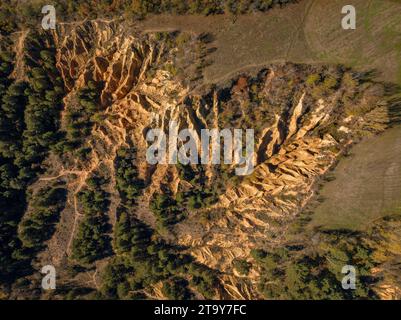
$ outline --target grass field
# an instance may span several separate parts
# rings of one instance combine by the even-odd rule
[[[368,138],[352,148],[350,156],[342,159],[334,172],[335,180],[326,183],[320,193],[324,200],[315,210],[311,226],[321,226],[325,229],[339,229],[364,230],[369,223],[386,215],[401,214],[401,125],[385,131],[382,135]]]
[[[378,79],[401,84],[401,0],[320,0],[303,0],[298,3],[289,5],[281,9],[274,9],[267,13],[258,13],[238,16],[222,15],[205,17],[201,16],[171,16],[165,15],[152,17],[136,24],[137,29],[144,31],[181,30],[199,32],[211,32],[216,40],[210,44],[218,49],[209,56],[213,63],[204,70],[205,80],[209,83],[224,81],[237,72],[244,71],[248,68],[257,67],[273,63],[288,61],[298,63],[339,63],[365,71],[378,70]],[[342,30],[341,21],[344,16],[341,12],[342,6],[352,3],[355,7],[357,15],[357,30]]]

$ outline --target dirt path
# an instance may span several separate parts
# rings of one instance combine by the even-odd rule
[[[300,35],[303,31],[305,27],[305,23],[307,18],[311,11],[311,9],[314,4],[316,0],[310,0],[310,2],[306,5],[306,9],[301,21],[300,25],[298,27],[295,35],[290,41],[290,42],[289,46],[285,55],[285,60],[288,61],[290,57],[291,50],[293,49],[295,44],[299,39]]]

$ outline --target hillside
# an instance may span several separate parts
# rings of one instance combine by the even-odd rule
[[[345,39],[331,38],[334,17],[319,19],[323,12],[337,12],[337,8],[329,8],[326,1],[306,1],[269,7],[261,12],[238,15],[216,12],[207,16],[155,12],[139,21],[112,17],[60,22],[55,30],[46,31],[21,25],[19,31],[4,33],[0,62],[0,163],[1,181],[0,296],[9,299],[374,299],[397,299],[400,295],[399,248],[400,224],[400,178],[399,135],[400,105],[398,44],[390,48],[384,44],[373,46],[359,33],[349,35],[353,48],[341,50]],[[167,133],[172,120],[182,129],[192,129],[200,135],[203,129],[254,129],[254,172],[244,176],[235,175],[236,164],[149,164],[146,154],[150,144],[146,137],[153,128]],[[357,1],[362,13],[386,16],[386,27],[379,18],[367,20],[363,32],[375,30],[380,40],[386,35],[398,43],[400,5],[395,1],[369,2]],[[358,290],[344,291],[341,287],[341,267],[347,264],[356,266],[360,274]],[[52,264],[57,270],[57,290],[41,290],[41,267]],[[320,22],[319,33],[314,28],[317,18]],[[354,56],[357,47],[364,60]],[[277,23],[281,30],[272,31]]]

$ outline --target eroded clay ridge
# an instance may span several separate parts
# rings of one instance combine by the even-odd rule
[[[189,93],[190,89],[177,80],[173,72],[165,68],[166,62],[172,61],[177,48],[171,47],[151,33],[145,35],[126,32],[121,25],[104,21],[90,21],[76,24],[62,24],[54,34],[57,50],[57,66],[61,73],[66,89],[64,115],[75,102],[76,92],[92,81],[103,83],[100,100],[104,121],[95,124],[87,142],[92,148],[87,161],[78,161],[49,169],[41,181],[49,177],[69,176],[69,200],[63,214],[77,213],[74,196],[83,186],[88,175],[97,170],[107,170],[113,178],[116,152],[120,147],[134,145],[138,151],[137,166],[147,186],[139,202],[137,211],[132,213],[152,228],[156,228],[155,218],[149,208],[149,202],[153,194],[162,192],[161,186],[166,186],[175,194],[183,183],[174,164],[150,166],[145,160],[146,144],[145,135],[149,128],[163,128],[166,132],[169,121],[176,120],[181,128],[227,128],[255,126],[256,166],[253,174],[241,180],[239,184],[228,184],[216,203],[208,208],[190,211],[187,219],[174,227],[176,244],[188,246],[188,251],[200,262],[221,272],[220,277],[226,291],[223,296],[234,298],[248,298],[259,297],[256,288],[258,270],[253,268],[247,277],[241,277],[233,271],[232,260],[236,258],[250,259],[248,254],[252,248],[279,243],[288,222],[300,211],[313,194],[314,183],[333,165],[345,147],[363,135],[383,131],[389,122],[387,102],[382,99],[384,89],[381,84],[364,83],[351,71],[344,68],[282,64],[268,66],[252,77],[245,73],[223,85],[208,88],[198,95]],[[60,232],[54,235],[47,250],[56,264],[62,262],[62,255],[69,254],[69,245],[74,234],[67,235]],[[206,165],[208,183],[213,183],[219,170]],[[116,219],[115,205],[111,205],[109,215],[112,224]],[[109,191],[115,193],[115,179],[110,179]],[[56,252],[52,243],[65,248],[64,252]],[[206,221],[199,218],[206,213],[213,217]],[[239,114],[233,119],[230,114]]]

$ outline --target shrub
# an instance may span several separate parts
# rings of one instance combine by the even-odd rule
[[[251,267],[252,266],[251,263],[250,263],[245,260],[239,259],[235,259],[233,262],[233,264],[234,268],[239,272],[237,273],[244,275],[248,275]]]

